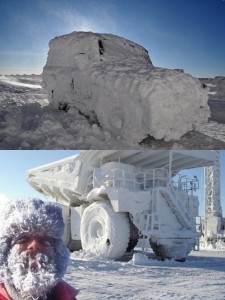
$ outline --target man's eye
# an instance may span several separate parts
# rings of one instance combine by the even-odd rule
[[[15,242],[15,244],[23,244],[28,242],[28,237],[22,237],[18,238]]]
[[[41,240],[41,242],[44,246],[48,247],[52,246],[52,241],[48,239],[45,239]]]

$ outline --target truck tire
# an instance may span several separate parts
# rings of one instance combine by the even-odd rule
[[[71,238],[67,245],[67,247],[71,252],[76,251],[78,251],[82,249],[81,241],[79,240],[73,240]]]
[[[153,251],[160,260],[165,260],[167,258],[162,250],[162,248],[159,244],[158,246],[157,243],[155,243],[150,240],[150,245]]]
[[[131,219],[129,217],[130,232],[130,236],[128,246],[126,251],[129,252],[133,250],[137,244],[139,239],[139,232],[137,228],[133,223]]]
[[[84,250],[89,251],[98,256],[102,256],[107,258],[114,259],[120,258],[125,253],[128,246],[129,238],[130,234],[129,221],[127,214],[119,212],[115,213],[110,203],[106,200],[107,201],[98,201],[92,204],[85,209],[81,219],[81,226],[80,231],[82,247]]]
[[[153,242],[150,239],[150,244],[152,249],[156,255],[160,260],[170,259],[174,259],[176,261],[181,262],[185,262],[186,260],[186,256],[182,256],[178,257],[172,252],[171,254],[169,250],[166,246],[161,245],[157,245],[157,243]]]

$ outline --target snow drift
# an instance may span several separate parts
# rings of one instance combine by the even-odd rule
[[[178,70],[172,70],[154,67],[146,50],[138,44],[117,36],[109,34],[101,34],[89,32],[74,32],[70,34],[54,38],[50,42],[50,48],[47,61],[43,71],[43,86],[47,92],[49,101],[56,107],[71,114],[75,110],[91,119],[113,135],[136,143],[141,141],[149,135],[157,139],[172,140],[177,140],[188,131],[200,129],[201,125],[207,121],[210,115],[210,111],[207,103],[208,99],[208,93],[207,88],[203,88],[199,80]]]

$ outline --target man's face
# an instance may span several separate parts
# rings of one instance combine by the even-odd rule
[[[28,258],[28,262],[29,262],[33,263],[30,265],[26,265],[26,267],[28,267],[37,268],[38,266],[36,262],[35,264],[35,259],[36,255],[40,253],[46,255],[49,259],[53,254],[54,250],[53,249],[53,239],[47,236],[42,237],[44,236],[33,235],[21,234],[14,242],[12,248],[16,248],[18,253],[19,254],[20,254],[25,251],[27,254]]]
[[[11,283],[16,289],[20,295],[27,296],[32,296],[35,300],[47,293],[54,285],[57,279],[56,272],[56,261],[54,247],[54,240],[46,236],[41,236],[25,234],[21,234],[20,236],[13,241],[9,255],[7,260],[9,280],[8,279],[9,284]]]

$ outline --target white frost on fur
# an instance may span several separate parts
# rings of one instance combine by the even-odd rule
[[[0,196],[0,206],[1,208],[5,205],[10,201],[9,199],[5,194],[1,193]]]
[[[21,199],[14,202],[8,202],[0,211],[0,283],[10,283],[11,274],[8,278],[7,267],[7,261],[10,251],[15,248],[13,246],[20,235],[24,233],[42,236],[47,236],[54,239],[53,247],[54,251],[53,256],[58,257],[54,262],[55,271],[53,275],[55,279],[61,280],[65,273],[69,264],[69,251],[63,244],[62,238],[64,226],[61,208],[60,208],[54,203],[43,202],[42,200],[30,198],[24,198],[26,199]],[[35,259],[36,264],[40,267],[40,263],[43,268],[52,273],[52,266],[47,261],[47,257],[41,256],[39,261],[38,255]],[[17,271],[12,271],[13,275],[19,284],[21,281],[17,279]],[[22,266],[18,266],[18,272],[22,272],[21,275],[25,274],[22,270]],[[28,271],[32,269],[32,264],[33,260],[31,259],[27,265],[31,267]],[[46,284],[52,283],[51,278],[47,281],[45,277]],[[40,271],[40,275],[42,275],[42,269],[37,269]],[[17,255],[12,255],[12,263],[14,256]],[[26,278],[26,284],[29,282]],[[40,281],[37,277],[37,282]]]
[[[16,290],[20,295],[25,297],[29,296],[33,299],[37,299],[42,296],[45,297],[47,292],[56,284],[57,280],[57,276],[55,256],[54,255],[50,258],[45,255],[39,252],[35,257],[31,258],[28,252],[25,251],[19,254],[16,246],[14,246],[10,252],[5,265],[3,271],[5,278],[4,280],[9,284],[14,286]],[[36,263],[36,268],[32,267],[34,262]]]

